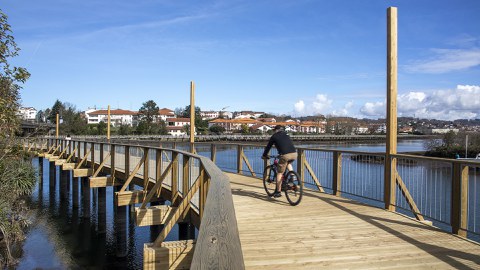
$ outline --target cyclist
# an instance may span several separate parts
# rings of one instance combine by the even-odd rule
[[[282,177],[287,165],[289,170],[294,170],[290,162],[297,159],[297,153],[292,141],[285,131],[284,127],[280,125],[276,125],[274,129],[274,133],[271,137],[267,145],[264,150],[262,157],[264,159],[268,159],[268,153],[274,144],[280,156],[279,159],[277,178],[277,185],[273,197],[277,198],[281,197]]]

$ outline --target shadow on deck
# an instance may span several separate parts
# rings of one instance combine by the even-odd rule
[[[445,232],[399,214],[366,205],[346,199],[312,191],[307,191],[299,206],[293,207],[289,205],[284,196],[278,200],[267,197],[260,180],[229,173],[245,264],[246,269],[346,269],[412,269],[416,268],[447,269],[480,269],[480,248],[479,244]]]

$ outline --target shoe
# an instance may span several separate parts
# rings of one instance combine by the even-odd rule
[[[281,192],[275,192],[272,197],[277,198],[278,198],[282,196]]]

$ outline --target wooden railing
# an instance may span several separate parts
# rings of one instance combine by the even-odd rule
[[[244,269],[243,259],[229,179],[209,158],[181,150],[156,147],[146,147],[130,144],[116,144],[102,142],[55,139],[37,139],[24,142],[25,150],[41,152],[41,156],[46,157],[62,166],[66,165],[73,161],[77,162],[74,166],[65,168],[74,170],[74,176],[89,176],[90,187],[104,187],[110,185],[121,185],[120,191],[115,194],[116,204],[121,206],[127,196],[129,201],[123,205],[136,203],[141,206],[135,208],[137,225],[164,224],[163,229],[153,243],[147,244],[144,251],[144,269],[150,269],[184,267],[195,269]],[[173,244],[163,241],[176,223],[187,220],[199,227],[199,233],[196,240]],[[187,261],[190,265],[179,264],[180,259],[159,263],[158,258],[161,249],[169,249],[170,254],[184,253],[180,256],[192,256]],[[147,207],[148,202],[160,197],[171,202],[171,206],[163,206]],[[162,218],[154,221],[149,220],[146,215]],[[133,184],[142,189],[132,190]],[[183,250],[179,251],[179,246],[184,246]],[[136,166],[131,171],[131,164]],[[193,256],[189,250],[193,249]]]
[[[435,158],[402,154],[391,155],[391,160],[386,160],[385,153],[377,153],[328,149],[316,149],[299,147],[298,152],[298,158],[295,163],[298,172],[301,176],[307,188],[350,198],[412,216],[421,221],[428,219],[455,234],[466,236],[470,233],[474,235],[480,235],[480,228],[472,224],[480,224],[480,213],[470,209],[480,209],[480,198],[479,194],[480,178],[480,163],[472,161]],[[224,143],[198,143],[193,146],[198,154],[210,158],[221,169],[228,172],[250,175],[261,179],[265,163],[260,158],[263,151],[263,145]],[[395,171],[390,178],[385,177],[384,169],[386,162],[396,161]],[[389,206],[385,201],[385,190],[389,183],[395,187],[395,192],[389,194]],[[185,149],[190,149],[191,145],[178,143],[165,143],[157,142],[160,144]],[[52,144],[48,144],[48,149],[56,148]]]
[[[436,158],[404,154],[391,155],[391,160],[386,160],[386,153],[378,153],[342,150],[303,148],[298,149],[298,159],[294,164],[307,188],[315,189],[321,192],[328,192],[338,196],[343,196],[412,216],[418,220],[428,224],[434,223],[444,229],[464,237],[468,234],[475,235],[477,239],[480,234],[480,194],[480,163],[473,161]],[[215,143],[209,144],[195,144],[198,153],[212,158],[222,170],[261,178],[265,164],[260,158],[264,147],[259,145]],[[394,162],[395,168],[391,178],[386,177],[384,170],[386,162]],[[395,192],[391,193],[386,191],[389,181]],[[390,203],[386,203],[385,194],[388,194]]]

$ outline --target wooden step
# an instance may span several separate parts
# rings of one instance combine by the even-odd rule
[[[95,188],[111,186],[115,186],[122,185],[122,184],[119,180],[109,176],[110,177],[105,176],[103,177],[89,177],[89,187],[91,188]]]
[[[48,158],[50,162],[56,161],[56,160],[60,159],[60,156],[52,156],[54,155],[48,157]]]
[[[76,165],[76,163],[63,163],[62,166],[62,170],[74,170]]]
[[[152,243],[148,243],[144,244],[144,262],[143,269],[189,269],[192,261],[195,245],[195,240],[182,240],[178,241],[173,241],[163,242],[160,247],[154,247]]]
[[[135,207],[132,211],[135,216],[135,221],[137,226],[144,226],[159,225],[164,224],[166,218],[172,210],[176,209],[176,207],[171,207],[167,205],[154,205],[156,206],[151,206],[144,209],[140,209],[140,207]]]
[[[93,170],[90,168],[87,168],[83,169],[75,169],[73,170],[74,174],[73,177],[85,177],[92,176],[93,174]]]
[[[45,153],[44,153],[43,157],[48,159],[53,156],[53,154]]]
[[[39,157],[43,157],[41,158],[45,157],[45,153],[43,152],[41,152],[36,155]]]
[[[141,190],[132,190],[134,191],[115,192],[115,201],[117,206],[124,206],[133,204],[142,203],[145,195],[145,191]]]
[[[62,165],[62,164],[66,163],[66,159],[57,159],[59,160],[55,160],[55,165],[58,166]]]

